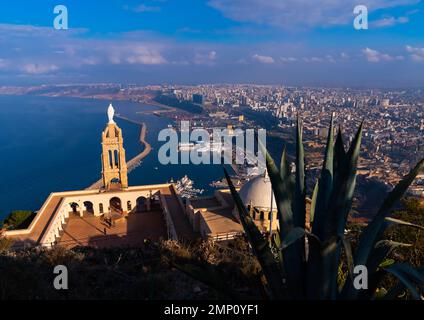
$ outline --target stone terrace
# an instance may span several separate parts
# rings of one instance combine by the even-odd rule
[[[54,193],[50,195],[30,225],[27,229],[6,231],[4,235],[14,241],[14,247],[19,248],[30,246],[50,246],[56,243],[71,247],[78,245],[109,246],[116,245],[132,245],[142,242],[146,237],[153,240],[161,238],[182,239],[190,241],[196,240],[199,235],[192,230],[184,212],[184,207],[172,184],[162,184],[159,185],[136,186],[121,190],[104,192],[97,190],[89,190]],[[116,222],[115,226],[106,230],[106,235],[104,235],[104,227],[98,205],[102,202],[107,214],[107,205],[111,199],[119,197],[126,218]],[[155,194],[160,195],[159,206],[149,209],[145,208],[139,213],[136,207],[138,197],[148,198]],[[94,210],[91,214],[83,209],[83,203],[88,200],[94,203]],[[70,203],[76,203],[80,206],[77,212],[73,212]],[[127,203],[131,203],[133,210],[129,213],[125,211]]]

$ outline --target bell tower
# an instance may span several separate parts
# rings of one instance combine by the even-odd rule
[[[114,109],[111,103],[107,110],[109,121],[102,135],[102,173],[103,185],[106,190],[121,188],[128,188],[127,167],[125,155],[125,150],[123,147],[123,140],[122,131],[113,120],[114,114]]]

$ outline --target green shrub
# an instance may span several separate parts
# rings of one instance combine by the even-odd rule
[[[35,213],[31,211],[23,210],[15,210],[17,211],[12,211],[8,217],[3,222],[6,229],[24,229],[28,227],[34,218],[35,217]]]
[[[12,240],[2,236],[1,235],[0,233],[0,252],[4,252],[8,250],[9,250],[13,243],[13,241]]]
[[[149,244],[141,247],[126,247],[102,248],[80,247],[69,249],[58,247],[52,248],[34,248],[0,253],[0,300],[7,299],[17,300],[26,299],[49,299],[57,300],[66,299],[81,300],[104,299],[113,300],[118,299],[131,300],[135,299],[148,300],[216,299],[226,297],[200,282],[195,280],[168,263],[170,260],[183,261],[188,260],[197,265],[202,265],[200,249],[209,246],[201,243],[193,248],[167,241]],[[238,293],[244,298],[259,298],[260,294],[255,283],[248,281],[245,276],[236,277],[224,271],[231,270],[238,272],[238,267],[229,266],[226,270],[228,263],[224,262],[226,258],[212,248],[216,269],[223,270],[226,275],[223,279],[227,286]],[[55,290],[52,284],[54,278],[53,269],[56,264],[63,264],[68,268],[69,276],[69,290]],[[166,256],[168,261],[164,261]]]

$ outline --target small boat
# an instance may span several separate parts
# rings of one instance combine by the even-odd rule
[[[176,182],[175,187],[178,193],[184,198],[189,198],[197,196],[199,194],[201,194],[205,191],[202,189],[197,189],[193,187],[194,182],[186,175]]]

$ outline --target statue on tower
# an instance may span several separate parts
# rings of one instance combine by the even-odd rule
[[[101,158],[102,164],[102,175],[103,185],[105,190],[111,190],[115,188],[128,188],[127,167],[125,155],[125,150],[123,146],[123,140],[122,131],[114,121],[113,119],[115,112],[114,108],[111,103],[107,109],[107,113],[109,121],[102,133],[102,154]]]
[[[112,104],[110,104],[107,111],[108,116],[109,120],[108,124],[115,124],[114,120],[113,119],[115,112],[114,108],[113,108]]]

